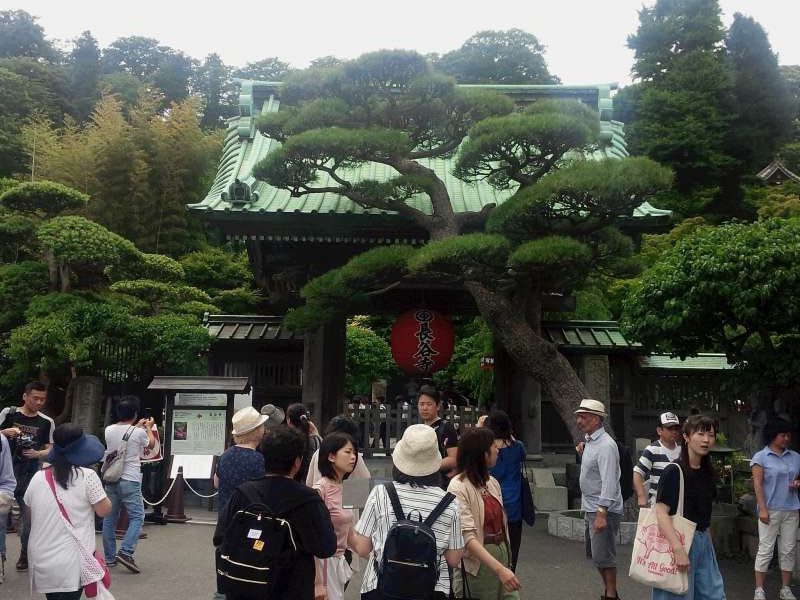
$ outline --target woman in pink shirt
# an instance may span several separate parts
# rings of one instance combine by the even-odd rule
[[[315,594],[315,600],[343,600],[345,587],[353,572],[345,557],[348,533],[353,525],[354,516],[352,510],[342,508],[343,480],[347,478],[353,470],[358,456],[354,439],[347,434],[336,432],[325,437],[319,449],[319,470],[322,476],[314,486],[318,491],[330,513],[331,519],[337,538],[337,551],[333,557],[326,559],[317,559]]]

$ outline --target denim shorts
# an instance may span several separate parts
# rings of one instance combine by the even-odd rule
[[[617,567],[616,554],[616,544],[622,515],[614,513],[607,513],[607,528],[600,532],[594,531],[594,521],[597,513],[585,513],[585,537],[587,558],[591,558],[596,568],[613,568]]]

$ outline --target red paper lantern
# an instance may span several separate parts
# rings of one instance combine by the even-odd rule
[[[431,374],[445,367],[450,361],[453,353],[455,340],[453,326],[448,318],[435,310],[425,309],[416,309],[405,312],[399,316],[392,328],[391,339],[391,348],[393,357],[398,366],[409,374]]]

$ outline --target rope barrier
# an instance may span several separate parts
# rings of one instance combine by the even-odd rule
[[[189,489],[191,491],[197,496],[205,499],[212,498],[218,495],[218,491],[215,491],[213,494],[209,495],[203,495],[197,492],[188,482],[189,481],[184,480],[184,482]]]
[[[143,502],[148,505],[154,507],[159,505],[163,503],[171,492],[178,478],[172,480],[172,482],[169,487],[169,488],[163,497],[159,501],[155,502],[151,502],[147,500],[147,499],[143,497]]]

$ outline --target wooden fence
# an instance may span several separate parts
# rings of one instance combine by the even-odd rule
[[[417,409],[414,405],[407,408],[389,407],[377,407],[371,405],[365,408],[347,408],[347,413],[359,425],[359,443],[360,449],[367,457],[384,454],[389,455],[407,427],[412,424],[420,422]],[[476,408],[467,406],[452,406],[447,409],[441,411],[441,416],[452,423],[457,430],[461,431],[475,426],[478,418],[482,413]]]

